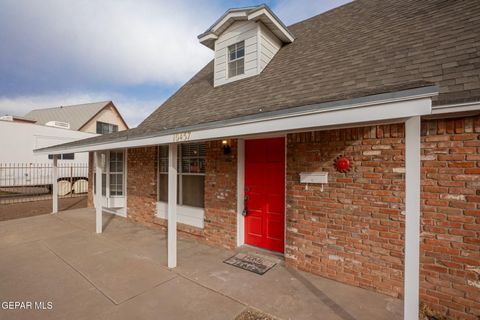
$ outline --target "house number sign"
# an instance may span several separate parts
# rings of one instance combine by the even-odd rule
[[[181,132],[183,133],[178,133],[174,135],[174,142],[178,142],[189,141],[191,136],[191,132]]]

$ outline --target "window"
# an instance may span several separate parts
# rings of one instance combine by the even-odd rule
[[[110,151],[109,172],[109,182],[110,196],[123,196],[123,153],[122,151]]]
[[[106,134],[116,132],[118,131],[118,125],[106,123],[98,121],[96,123],[96,133],[101,134]]]
[[[58,155],[58,160],[74,160],[75,158],[75,157],[74,153],[70,153],[66,154],[62,154]],[[49,156],[48,154],[48,159],[53,159],[53,155],[51,153]]]
[[[103,168],[102,177],[102,196],[107,196],[107,184],[109,196],[124,196],[123,180],[124,182],[124,155],[123,151],[111,151],[106,153],[106,160],[109,165]],[[95,173],[96,171],[94,166],[94,193],[96,193],[96,177]]]
[[[244,74],[244,58],[245,54],[244,41],[237,43],[228,47],[228,77],[230,78],[239,75]]]
[[[205,144],[184,144],[178,146],[178,175],[177,184],[178,204],[183,205],[202,208],[204,207],[204,192],[205,170],[205,159],[206,149]],[[159,149],[159,181],[158,200],[164,202],[168,202],[168,146],[161,146]]]

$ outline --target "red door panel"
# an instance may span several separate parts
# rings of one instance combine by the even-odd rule
[[[285,142],[284,138],[269,139],[247,140],[245,143],[245,196],[247,197],[246,206],[248,210],[248,214],[245,218],[245,243],[274,251],[280,252],[284,252],[285,199]]]

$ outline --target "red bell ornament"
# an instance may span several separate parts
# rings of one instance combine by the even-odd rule
[[[334,166],[337,171],[340,172],[344,173],[350,171],[351,167],[351,160],[346,156],[339,156],[335,159],[334,164]]]

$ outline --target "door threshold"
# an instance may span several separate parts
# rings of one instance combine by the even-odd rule
[[[278,260],[278,262],[283,261],[284,259],[284,254],[280,252],[273,251],[266,249],[247,244],[244,244],[236,248],[237,251],[244,251],[247,253],[253,253],[266,256],[267,257],[274,258]]]

